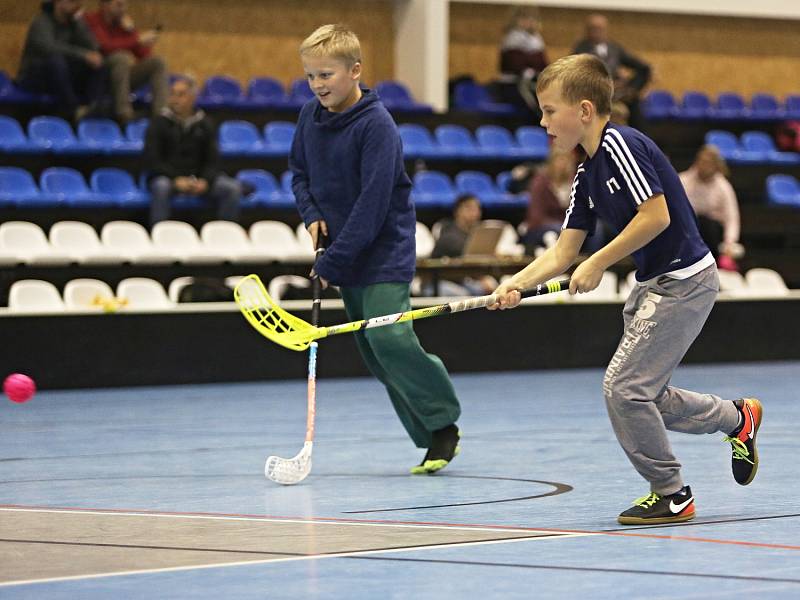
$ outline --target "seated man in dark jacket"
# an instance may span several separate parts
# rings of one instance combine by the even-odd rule
[[[217,204],[219,219],[235,221],[238,216],[241,187],[238,182],[219,171],[218,162],[219,158],[216,127],[203,111],[195,108],[197,90],[196,83],[188,78],[179,78],[172,84],[168,101],[168,108],[152,120],[147,130],[144,150],[146,168],[149,174],[149,186],[152,196],[150,215],[151,225],[170,217],[170,199],[176,194],[206,196]]]
[[[75,16],[82,7],[82,0],[53,0],[42,3],[41,13],[35,17],[28,29],[16,82],[20,88],[31,92],[52,94],[68,117],[77,121],[88,113],[99,102],[107,84],[107,75],[103,67],[103,58],[98,49],[95,39],[83,21]]]

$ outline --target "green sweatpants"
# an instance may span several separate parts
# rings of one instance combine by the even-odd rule
[[[363,330],[355,333],[359,350],[369,370],[386,388],[396,412],[413,442],[420,448],[428,448],[431,444],[432,432],[454,423],[460,415],[460,406],[446,368],[437,356],[428,353],[422,348],[410,322]],[[409,283],[382,283],[363,287],[342,287],[340,291],[350,320],[359,320],[410,310]]]

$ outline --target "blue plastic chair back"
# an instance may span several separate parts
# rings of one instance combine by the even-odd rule
[[[247,152],[256,150],[260,148],[262,144],[261,137],[258,130],[255,125],[246,121],[235,120],[223,122],[219,129],[219,140],[222,150],[228,152]]]
[[[456,189],[460,193],[466,193],[475,195],[483,202],[490,202],[494,200],[498,193],[493,180],[488,174],[477,171],[462,171],[457,174],[455,178]]]
[[[781,113],[779,104],[776,98],[772,94],[759,93],[753,95],[751,98],[751,109],[753,114],[762,117],[777,117]]]
[[[547,134],[543,128],[534,126],[522,126],[516,129],[515,136],[518,143],[529,154],[536,157],[546,157],[549,152],[549,142]]]
[[[31,174],[27,170],[17,167],[0,167],[0,202],[16,204],[39,196],[39,190]]]
[[[14,118],[0,115],[0,148],[8,149],[25,148],[30,145],[26,136],[19,122]]]
[[[454,91],[454,101],[455,107],[464,110],[478,110],[482,103],[490,101],[488,93],[484,87],[472,81],[464,81],[456,84]]]
[[[296,79],[291,83],[289,95],[291,100],[298,104],[303,104],[313,98],[314,94],[310,88],[307,79]]]
[[[94,171],[90,178],[90,187],[95,192],[106,194],[113,196],[121,196],[141,193],[137,187],[132,176],[128,172],[118,168],[99,168]]]
[[[69,124],[65,120],[58,117],[44,116],[35,117],[29,122],[28,129],[28,135],[31,142],[40,147],[58,149],[77,145],[77,140]]]
[[[149,124],[149,119],[139,119],[128,123],[126,127],[126,136],[129,141],[143,144]]]
[[[268,145],[273,149],[280,150],[288,152],[291,147],[296,127],[295,123],[284,121],[273,121],[268,123],[264,127],[264,137]]]
[[[240,99],[243,94],[239,82],[232,78],[227,76],[217,75],[208,78],[205,83],[200,94],[201,97],[209,99],[218,99],[228,101]]]
[[[716,107],[717,109],[725,111],[742,113],[746,110],[746,106],[743,97],[737,93],[729,92],[722,92],[717,96]]]
[[[460,125],[448,125],[437,126],[435,130],[435,136],[440,146],[449,151],[454,151],[459,154],[470,154],[476,150],[477,146],[471,133],[464,127]]]
[[[709,98],[705,93],[694,91],[689,91],[684,94],[680,111],[681,116],[693,118],[703,118],[709,115],[711,108],[711,103]]]
[[[84,119],[78,125],[78,139],[92,148],[111,149],[124,145],[125,141],[117,123],[109,119]]]
[[[746,131],[741,136],[741,142],[742,148],[746,151],[764,153],[776,152],[774,141],[767,133],[760,131]]]
[[[252,99],[272,100],[279,99],[283,99],[285,95],[285,91],[280,81],[271,77],[258,77],[251,79],[248,85],[248,97]]]
[[[739,141],[733,133],[727,131],[717,130],[709,130],[705,136],[705,143],[711,145],[716,146],[723,158],[728,159],[737,157],[740,151]]]
[[[672,94],[665,90],[652,90],[645,98],[643,104],[643,110],[648,117],[653,118],[665,118],[673,115],[676,108],[676,103]]]
[[[239,171],[236,176],[239,181],[246,182],[253,186],[256,194],[263,195],[268,195],[282,191],[274,175],[267,171],[260,169],[249,169]]]
[[[397,104],[413,104],[414,102],[409,91],[402,83],[392,80],[387,80],[379,83],[374,87],[382,101]]]
[[[800,183],[796,178],[791,175],[781,174],[767,176],[766,184],[767,198],[768,203],[775,205],[800,208]]]
[[[81,173],[71,168],[63,167],[52,167],[47,169],[41,174],[40,183],[42,191],[52,194],[68,196],[81,195],[89,194],[89,189]]]
[[[292,195],[293,195],[292,185],[293,175],[292,171],[288,170],[283,172],[280,179],[281,183],[281,187],[283,191]]]
[[[495,125],[481,125],[476,130],[475,135],[478,142],[482,147],[497,149],[510,149],[516,147],[517,145],[509,130],[504,127]]]

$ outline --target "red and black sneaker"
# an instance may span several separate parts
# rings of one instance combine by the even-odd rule
[[[695,514],[694,499],[689,486],[685,486],[680,490],[673,494],[663,496],[654,492],[634,501],[634,506],[620,514],[618,518],[618,522],[625,525],[636,525],[659,524],[688,521],[694,518]]]
[[[732,447],[732,470],[735,481],[741,485],[748,485],[755,477],[758,467],[758,455],[756,445],[756,436],[763,417],[763,407],[759,400],[754,398],[744,398],[734,401],[743,418],[741,425],[728,435],[724,437],[724,441],[729,442]]]

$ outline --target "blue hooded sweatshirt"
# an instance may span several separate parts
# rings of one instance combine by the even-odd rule
[[[414,275],[416,214],[410,198],[411,182],[404,169],[401,141],[393,119],[373,91],[364,88],[362,97],[355,105],[340,113],[333,113],[322,107],[316,97],[304,105],[300,113],[289,158],[289,165],[293,174],[292,187],[300,213],[306,226],[318,220],[326,221],[331,242],[327,250],[316,265],[316,273],[334,285],[358,287],[387,282],[410,282]]]

